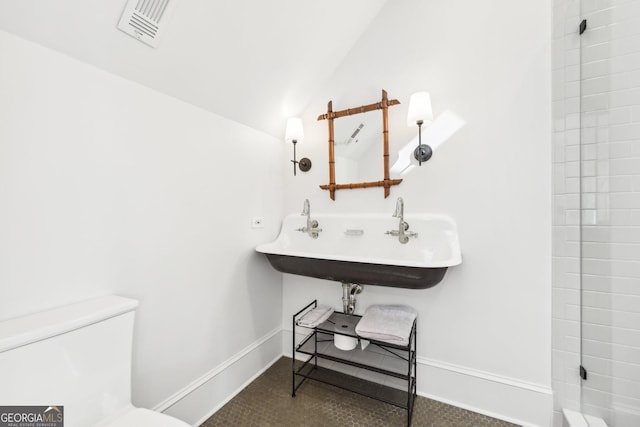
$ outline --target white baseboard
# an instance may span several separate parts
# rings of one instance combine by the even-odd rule
[[[516,424],[524,426],[551,426],[553,417],[553,393],[551,388],[508,377],[417,356],[418,372],[418,394],[422,396]]]
[[[417,379],[418,394],[431,399],[523,426],[552,426],[553,408],[553,390],[549,387],[499,375],[418,356],[417,361],[418,381]],[[291,345],[292,329],[283,329],[283,354],[290,358],[292,351]]]
[[[281,327],[271,331],[173,395],[152,409],[180,419],[194,426],[198,426],[223,406],[282,356]]]
[[[525,426],[550,426],[552,422],[553,408],[553,396],[551,388],[495,374],[422,357],[418,357],[418,394],[425,397],[506,421]],[[278,328],[267,334],[158,405],[154,409],[183,420],[195,426],[199,425],[212,415],[283,355],[291,357],[291,330]]]

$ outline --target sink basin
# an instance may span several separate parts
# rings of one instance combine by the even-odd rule
[[[397,236],[386,235],[385,231],[398,230],[398,219],[384,214],[316,214],[311,217],[318,221],[321,231],[317,239],[297,230],[306,225],[306,217],[294,214],[285,217],[281,231],[275,241],[257,246],[256,251],[265,254],[273,267],[281,272],[337,281],[401,288],[422,289],[432,287],[441,281],[448,268],[462,263],[456,223],[449,216],[436,214],[411,214],[403,217],[410,226],[408,232],[418,232],[418,237],[410,237],[408,243],[402,245]]]

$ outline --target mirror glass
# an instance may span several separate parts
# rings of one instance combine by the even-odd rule
[[[380,168],[383,154],[382,150],[383,134],[381,111],[371,111],[340,118],[334,122],[334,133],[335,173],[336,183],[348,183],[380,180],[381,176]]]
[[[396,99],[389,99],[386,91],[382,89],[382,98],[380,102],[338,111],[333,111],[333,102],[329,101],[327,105],[327,113],[319,115],[317,120],[327,120],[328,128],[329,154],[329,183],[319,187],[330,192],[331,199],[335,201],[335,191],[340,190],[379,187],[384,187],[384,198],[388,197],[390,193],[390,187],[401,183],[403,179],[389,179],[389,141],[388,108],[399,103]],[[382,178],[379,174],[382,165]]]

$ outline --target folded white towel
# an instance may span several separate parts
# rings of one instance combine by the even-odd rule
[[[363,316],[356,326],[355,331],[359,336],[370,339],[389,343],[402,346],[408,345],[413,323],[417,316],[416,310],[409,306],[403,305],[373,305],[367,308]]]
[[[311,310],[301,317],[296,323],[300,326],[310,328],[314,328],[325,321],[330,317],[334,310],[333,308],[325,305],[318,305],[317,307]]]

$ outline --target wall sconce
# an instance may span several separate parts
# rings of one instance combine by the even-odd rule
[[[408,115],[408,125],[412,126],[414,123],[418,125],[419,133],[419,143],[414,152],[414,156],[421,166],[422,162],[428,161],[432,155],[432,148],[428,145],[423,145],[421,142],[421,128],[423,124],[430,124],[433,119],[433,115],[429,92],[416,92],[410,96]]]
[[[293,165],[294,177],[296,174],[296,167],[298,165],[301,171],[306,172],[311,169],[311,161],[307,157],[303,158],[299,161],[296,160],[296,144],[304,139],[304,133],[301,119],[294,117],[287,120],[285,136],[285,141],[293,143],[294,151],[294,157],[292,161]]]

